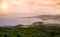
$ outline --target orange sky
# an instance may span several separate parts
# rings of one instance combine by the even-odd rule
[[[4,1],[0,0],[0,7],[1,5],[1,1],[4,2],[2,1],[6,2],[7,5],[9,5],[7,9],[1,9],[1,6],[0,9],[0,14],[8,14],[17,13],[24,14],[22,13],[27,14],[33,14],[31,15],[35,14],[34,15],[38,14],[36,15],[41,14],[54,14],[52,15],[56,14],[60,14],[60,0],[2,0]]]
[[[0,4],[2,1],[3,0],[0,0]]]

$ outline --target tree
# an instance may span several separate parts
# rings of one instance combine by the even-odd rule
[[[43,22],[34,22],[33,25],[43,25]]]

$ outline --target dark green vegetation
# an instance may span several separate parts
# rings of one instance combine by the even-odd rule
[[[41,23],[37,22],[35,23],[32,24],[34,25],[28,25],[24,26],[22,25],[18,25],[14,27],[8,27],[10,28],[4,27],[0,27],[0,37],[60,37],[60,27],[56,26],[51,26],[41,25],[44,23],[40,22]],[[38,23],[38,25],[35,24]]]

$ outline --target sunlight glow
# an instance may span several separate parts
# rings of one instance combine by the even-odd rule
[[[2,9],[7,9],[8,8],[8,4],[6,3],[2,3]]]

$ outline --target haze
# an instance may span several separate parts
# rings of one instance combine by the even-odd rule
[[[55,15],[56,14],[60,14],[60,0],[0,0],[0,14],[20,14],[21,16],[21,14],[25,16],[30,15],[35,15],[48,14]],[[1,7],[1,3],[5,3],[4,2],[8,5],[8,8],[2,9]]]
[[[20,23],[25,24],[29,24],[33,22],[40,21],[42,20],[38,19],[35,19],[31,18],[33,19],[28,19],[20,18],[21,17],[28,16],[32,16],[36,15],[34,16],[38,15],[42,15],[46,14],[51,15],[60,15],[60,0],[0,0],[0,26],[12,25],[13,26],[18,24],[22,24]],[[46,22],[50,22],[52,21],[48,21]],[[5,14],[6,14],[6,15],[5,16]],[[54,22],[54,21],[53,20],[53,22]],[[60,23],[60,22],[59,21],[59,23]]]

